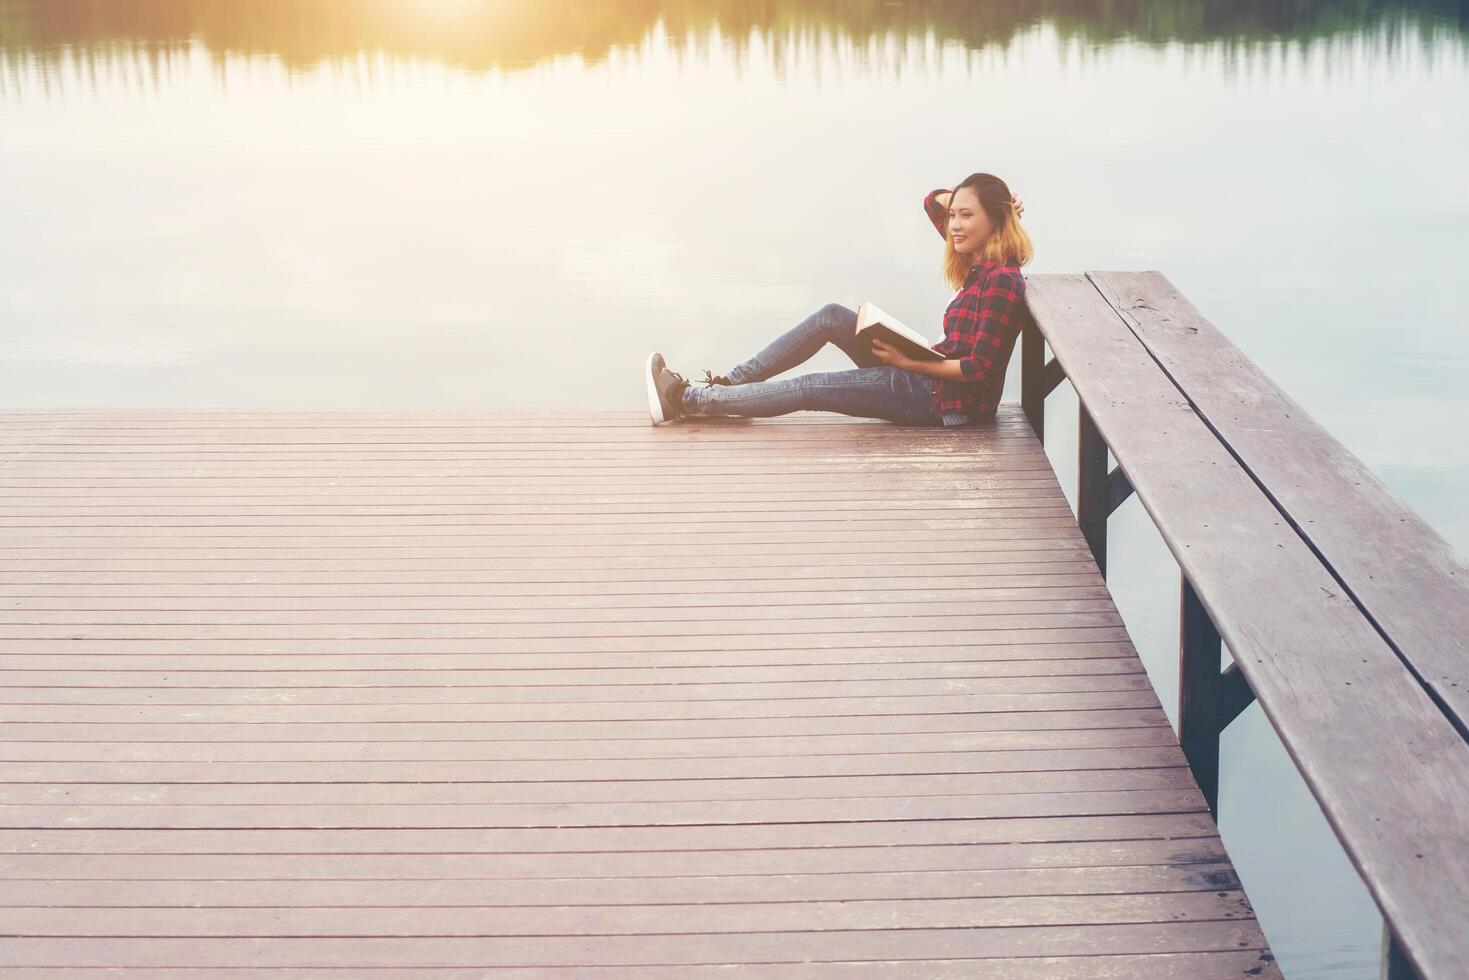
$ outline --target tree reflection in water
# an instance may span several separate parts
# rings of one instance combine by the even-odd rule
[[[1427,33],[1469,35],[1469,0],[1294,0],[1233,0],[1008,0],[1004,4],[959,0],[917,0],[899,5],[882,0],[417,0],[71,0],[0,0],[0,61],[12,72],[19,63],[57,63],[69,55],[84,59],[126,51],[155,59],[181,54],[198,41],[212,56],[268,55],[295,69],[370,55],[434,60],[451,67],[476,71],[520,69],[559,55],[577,54],[595,64],[617,48],[639,44],[660,22],[674,42],[706,36],[716,29],[739,50],[758,31],[776,50],[817,33],[860,44],[889,36],[933,35],[935,40],[977,49],[1001,44],[1039,23],[1051,26],[1061,39],[1103,43],[1127,39],[1150,43],[1219,43],[1239,48],[1280,41],[1304,44],[1388,28],[1389,39]]]

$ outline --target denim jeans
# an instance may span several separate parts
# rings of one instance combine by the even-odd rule
[[[733,368],[726,376],[734,383],[729,386],[690,387],[683,396],[684,410],[692,414],[760,417],[777,416],[800,410],[831,411],[851,416],[877,418],[908,425],[943,425],[933,411],[934,383],[932,377],[885,364],[854,336],[857,314],[846,306],[827,304],[776,339],[755,356]],[[806,361],[829,342],[838,347],[858,366],[846,371],[809,373],[782,380],[767,380]]]

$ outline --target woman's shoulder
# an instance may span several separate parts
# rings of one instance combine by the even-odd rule
[[[986,291],[998,288],[1024,293],[1025,281],[1024,275],[1018,263],[1010,262],[980,262],[972,268],[966,283],[966,288]]]

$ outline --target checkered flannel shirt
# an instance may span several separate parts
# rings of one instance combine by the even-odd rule
[[[995,416],[1008,363],[1027,311],[1024,304],[1025,281],[1018,265],[980,261],[970,269],[962,287],[948,306],[943,319],[945,339],[931,346],[935,351],[958,360],[964,381],[935,379],[934,413],[943,417],[945,425],[971,423]],[[930,192],[923,201],[924,210],[940,235],[945,237],[949,211],[935,199],[947,190],[939,189]]]

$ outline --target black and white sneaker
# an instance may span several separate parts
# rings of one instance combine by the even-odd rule
[[[655,352],[649,356],[645,370],[645,381],[651,421],[655,424],[676,419],[685,413],[682,406],[682,394],[690,386],[683,377],[667,368],[661,353]]]

